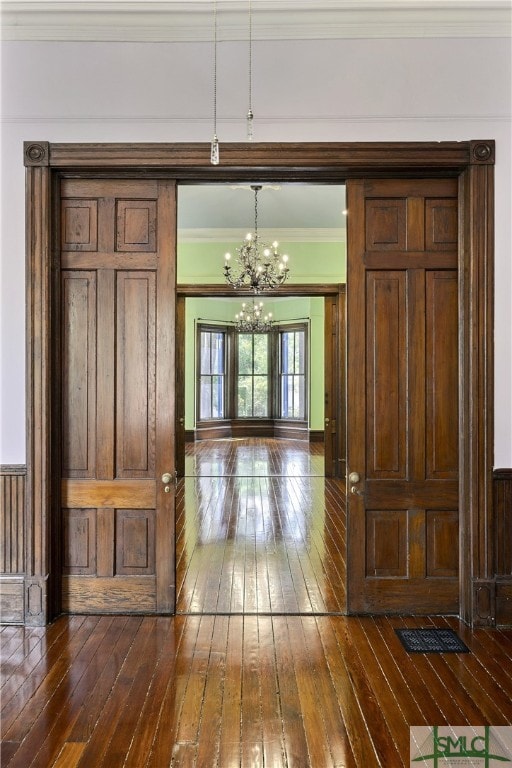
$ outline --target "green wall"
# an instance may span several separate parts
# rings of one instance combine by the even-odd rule
[[[346,281],[345,256],[345,244],[334,242],[306,243],[295,242],[291,243],[280,243],[279,252],[288,254],[290,271],[287,282],[291,284],[310,283],[341,283]],[[224,255],[228,250],[232,255],[233,261],[238,243],[229,242],[178,242],[177,283],[202,284],[224,284]]]

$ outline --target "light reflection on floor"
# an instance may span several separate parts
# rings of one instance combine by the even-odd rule
[[[297,477],[314,476],[324,477],[324,447],[322,443],[310,443],[306,441],[275,439],[241,438],[243,439],[228,439],[210,440],[187,444],[185,460],[185,476],[197,477],[242,476],[262,477],[279,476]]]

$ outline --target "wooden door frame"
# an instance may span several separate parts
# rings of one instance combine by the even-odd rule
[[[179,182],[286,181],[325,183],[344,183],[348,178],[457,177],[459,181],[459,326],[460,564],[460,616],[471,625],[493,625],[495,621],[494,533],[492,503],[493,432],[494,163],[495,149],[492,139],[456,142],[256,143],[222,144],[220,166],[211,167],[209,144],[90,144],[31,141],[24,143],[24,162],[26,169],[26,339],[27,475],[25,522],[25,616],[27,625],[45,625],[58,609],[58,575],[55,565],[58,559],[58,531],[52,531],[51,507],[57,495],[54,466],[58,436],[58,405],[54,398],[53,301],[58,263],[55,233],[58,229],[59,178],[63,175],[119,178],[134,177],[173,178]]]
[[[241,290],[236,290],[224,284],[177,284],[176,292],[177,296],[176,309],[176,372],[176,426],[177,434],[183,424],[179,421],[185,417],[185,346],[184,342],[185,332],[185,298],[210,298],[217,297],[221,298],[246,297],[248,292]],[[346,297],[346,284],[334,283],[326,284],[286,284],[280,287],[279,296],[298,297],[337,297],[339,309],[337,321],[339,335],[341,326],[341,312],[345,307],[341,305],[340,297]],[[339,369],[344,376],[344,340],[342,340],[338,352],[338,361]],[[336,401],[338,424],[344,425],[344,417],[340,412],[340,394],[338,390]],[[338,458],[342,456],[342,452],[345,442],[338,432],[337,443]],[[184,439],[180,438],[180,446]]]

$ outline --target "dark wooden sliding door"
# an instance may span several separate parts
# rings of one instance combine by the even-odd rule
[[[457,272],[458,224],[457,181],[448,180],[352,181],[348,184],[349,229],[348,248],[348,348],[347,369],[348,391],[348,473],[348,495],[349,611],[356,612],[448,613],[458,611],[459,574],[458,455],[458,280]]]
[[[64,179],[61,186],[61,286],[60,290],[61,450],[61,522],[62,610],[72,612],[172,612],[174,608],[174,429],[175,229],[175,184],[165,181],[128,180]],[[161,482],[165,472],[170,475],[168,483]]]

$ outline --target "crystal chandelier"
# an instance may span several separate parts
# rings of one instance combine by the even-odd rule
[[[259,242],[258,231],[258,191],[261,190],[261,186],[252,185],[251,188],[254,192],[254,232],[247,235],[243,244],[238,248],[235,266],[231,266],[231,253],[225,253],[224,273],[226,281],[236,289],[247,289],[252,291],[256,294],[277,288],[285,282],[289,271],[287,264],[288,256],[278,254],[278,242],[273,242],[271,246]]]
[[[235,331],[242,333],[264,333],[269,332],[272,328],[273,323],[272,318],[272,313],[262,316],[263,302],[255,303],[253,299],[252,304],[248,309],[245,302],[242,303],[242,309],[239,313],[235,315]]]

